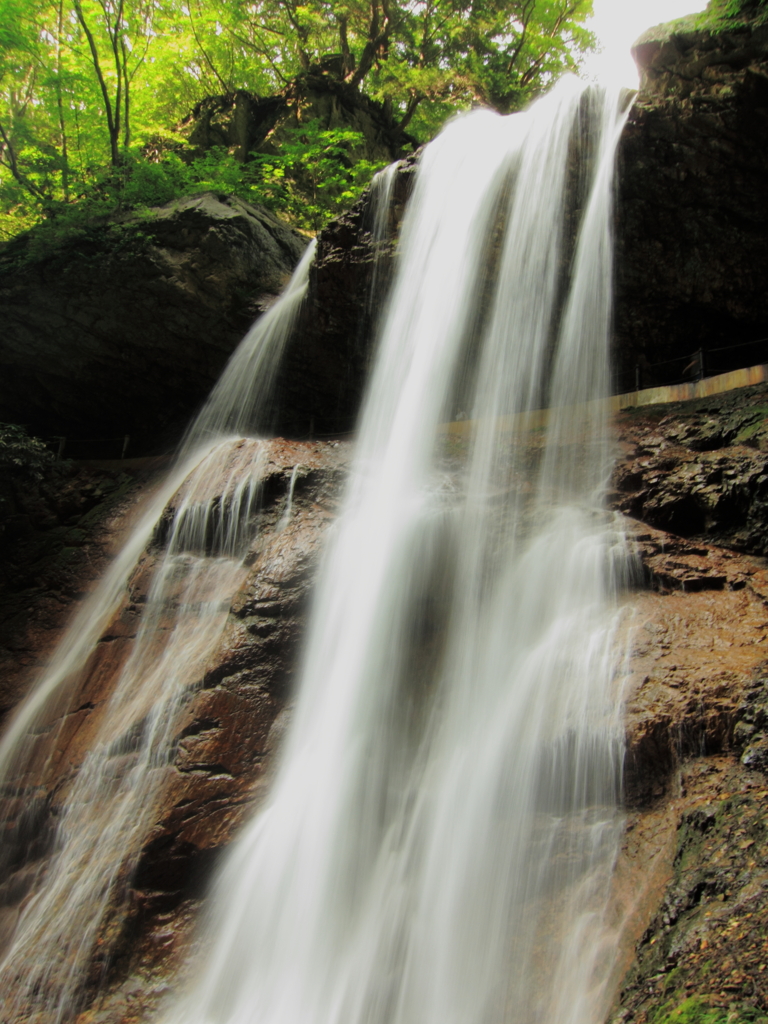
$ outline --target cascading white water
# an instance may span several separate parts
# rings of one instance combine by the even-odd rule
[[[622,123],[618,98],[567,80],[527,113],[505,118],[481,111],[454,121],[424,152],[403,228],[397,276],[392,289],[341,520],[319,581],[293,722],[267,803],[236,845],[213,893],[209,940],[190,995],[168,1016],[181,1024],[479,1024],[494,1021],[598,1023],[605,1009],[615,938],[606,919],[607,893],[621,829],[619,802],[622,738],[614,643],[617,588],[626,559],[622,535],[601,504],[608,466],[605,417],[611,269],[611,180],[615,146]],[[472,411],[466,446],[439,428],[460,409]],[[551,406],[546,437],[535,434],[530,410]]]
[[[158,812],[157,799],[178,735],[178,719],[220,638],[232,599],[247,571],[242,559],[254,537],[259,490],[265,458],[264,441],[241,440],[261,411],[306,291],[314,244],[310,245],[284,295],[257,323],[242,342],[199,417],[190,428],[176,464],[102,584],[75,619],[49,671],[16,714],[0,744],[0,781],[5,802],[6,855],[13,850],[12,833],[19,830],[18,805],[31,802],[47,768],[39,766],[38,747],[52,759],[58,746],[49,733],[66,732],[68,716],[91,666],[96,644],[118,608],[138,559],[153,537],[161,549],[133,647],[104,706],[94,708],[89,750],[58,804],[53,854],[42,859],[37,880],[25,869],[24,886],[31,889],[0,967],[0,1006],[4,1021],[31,1020],[57,1024],[74,1019],[97,945],[106,964],[138,855]],[[172,521],[164,525],[162,515],[171,502]]]
[[[263,424],[259,422],[270,399],[276,374],[308,288],[309,273],[316,250],[316,242],[311,240],[289,283],[277,302],[256,322],[236,350],[201,411],[191,425],[182,447],[182,454],[212,441],[216,443],[223,437],[239,437],[253,433],[255,428],[263,428]]]
[[[381,278],[381,270],[382,258],[391,239],[390,221],[392,212],[392,201],[399,165],[396,161],[378,172],[372,180],[369,206],[372,217],[370,233],[371,246],[373,253],[373,266],[367,300],[367,312],[369,317],[375,314],[375,309],[381,298],[382,285]]]

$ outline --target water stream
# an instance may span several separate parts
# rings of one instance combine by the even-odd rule
[[[617,592],[628,561],[621,531],[602,503],[610,463],[605,408],[611,299],[611,187],[615,145],[623,122],[618,98],[567,79],[528,112],[504,119],[484,110],[454,121],[424,152],[402,231],[398,269],[385,316],[341,520],[318,585],[294,718],[267,804],[239,840],[213,892],[209,938],[192,992],[168,1018],[186,1024],[481,1024],[498,1021],[597,1024],[606,1010],[616,938],[607,914],[608,892],[622,826],[620,807],[622,736],[616,650]],[[548,430],[535,432],[525,413],[550,405]],[[464,432],[440,430],[460,409],[468,418]]]

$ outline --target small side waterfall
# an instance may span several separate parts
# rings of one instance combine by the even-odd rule
[[[158,555],[135,639],[111,693],[101,707],[93,708],[85,728],[89,741],[85,758],[57,801],[55,834],[46,841],[50,851],[19,885],[30,892],[0,966],[0,1005],[4,1021],[33,1020],[51,1024],[72,1021],[79,1007],[84,983],[101,962],[106,967],[138,856],[158,813],[157,798],[177,742],[179,716],[201,679],[223,629],[232,598],[248,571],[242,560],[256,533],[260,483],[265,460],[265,441],[243,439],[264,407],[275,371],[305,295],[315,243],[311,243],[283,297],[257,323],[242,342],[197,420],[192,424],[174,469],[164,481],[122,553],[73,623],[49,671],[11,721],[0,745],[4,876],[26,840],[20,807],[35,808],[35,783],[47,775],[49,764],[39,765],[41,749],[50,762],[58,745],[50,737],[66,733],[85,679],[97,669],[96,644],[117,612],[140,557],[152,540]]]
[[[293,722],[268,802],[236,845],[214,891],[209,943],[192,992],[168,1018],[180,1024],[480,1024],[496,1021],[598,1024],[606,1008],[616,939],[607,916],[609,883],[621,833],[620,790],[623,747],[616,665],[617,592],[627,561],[623,536],[602,505],[609,464],[604,399],[609,379],[607,355],[611,300],[611,185],[615,146],[623,122],[619,98],[566,79],[528,112],[507,118],[480,111],[454,121],[425,151],[402,231],[398,273],[390,296],[341,522],[321,573]],[[549,406],[547,430],[531,412]],[[470,421],[444,431],[461,410]]]

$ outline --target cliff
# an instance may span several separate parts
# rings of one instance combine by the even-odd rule
[[[650,30],[635,45],[634,54],[642,73],[641,88],[631,110],[619,148],[616,260],[615,348],[621,390],[633,390],[638,366],[642,387],[680,379],[695,350],[705,349],[705,369],[712,373],[765,361],[768,332],[768,213],[764,199],[768,168],[768,25],[746,24],[738,29],[716,32],[692,28],[686,21]]]
[[[104,222],[50,247],[35,231],[0,250],[0,305],[4,318],[3,381],[0,385],[0,420],[25,423],[36,433],[82,438],[130,438],[132,455],[173,445],[192,411],[201,403],[247,326],[280,290],[306,243],[268,213],[231,198],[208,194],[135,216]],[[768,172],[768,26],[756,24],[718,33],[680,25],[649,31],[635,46],[644,77],[619,145],[614,350],[618,391],[673,381],[691,373],[694,353],[703,348],[706,371],[717,372],[763,361],[768,333],[768,217],[763,199]],[[374,262],[370,200],[366,198],[320,233],[305,320],[286,357],[273,418],[280,432],[298,437],[352,429],[373,344],[369,295]],[[245,94],[201,107],[185,127],[192,145],[252,146],[303,104],[330,125],[365,115],[371,153],[397,152],[375,110],[355,112],[333,91],[331,79],[321,74],[271,112]],[[389,220],[396,235],[416,156],[401,163]],[[380,279],[386,281],[393,248],[377,254]]]
[[[760,506],[768,468],[768,385],[695,402],[627,411],[615,423],[620,446],[610,503],[623,512],[642,567],[632,595],[631,658],[626,684],[628,750],[625,771],[628,828],[616,875],[615,912],[626,915],[624,965],[628,970],[614,1014],[616,1020],[643,1022],[692,998],[695,1005],[751,1020],[768,1009],[768,991],[763,982],[760,932],[768,921],[768,875],[760,852],[768,778],[768,688],[765,629],[768,618],[768,567]],[[232,604],[220,643],[201,676],[189,682],[189,699],[130,888],[112,909],[102,939],[112,950],[109,961],[95,960],[91,983],[107,983],[80,1022],[139,1020],[156,1005],[187,953],[211,868],[266,789],[271,761],[290,712],[290,687],[319,555],[336,510],[351,448],[347,442],[289,442],[269,441],[256,540],[247,559],[249,572]],[[0,890],[6,928],[50,853],[48,841],[63,799],[106,708],[112,682],[129,653],[153,567],[164,552],[162,530],[141,557],[123,602],[107,627],[64,719],[42,729],[40,756],[48,767],[35,785],[33,828],[28,803],[11,870]],[[64,492],[83,506],[81,545],[95,552],[122,516],[135,517],[136,501],[152,482],[128,465],[132,482],[113,478],[110,468],[78,471]],[[48,593],[45,579],[36,593],[28,593],[37,657],[44,655],[44,625],[52,596],[64,604],[66,590]],[[665,515],[681,515],[692,494],[702,510],[682,532],[658,528]],[[84,564],[70,599],[90,586]],[[116,770],[126,758],[122,750],[114,751]]]

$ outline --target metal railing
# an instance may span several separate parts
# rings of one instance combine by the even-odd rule
[[[100,459],[107,460],[122,460],[126,458],[130,442],[130,435],[126,434],[119,437],[89,439],[73,438],[61,435],[54,435],[43,439],[49,448],[55,455],[56,461],[60,461],[66,458],[78,460]]]
[[[692,353],[653,363],[635,364],[635,390],[639,391],[649,387],[695,382],[737,368],[731,365],[717,366],[715,356],[721,353],[728,353],[747,348],[768,344],[768,337],[732,345],[709,348],[701,347]],[[665,374],[650,373],[651,380],[643,380],[644,374],[665,366],[672,366],[676,364],[681,366],[680,375],[669,377]],[[731,364],[733,360],[726,360],[726,363]]]

